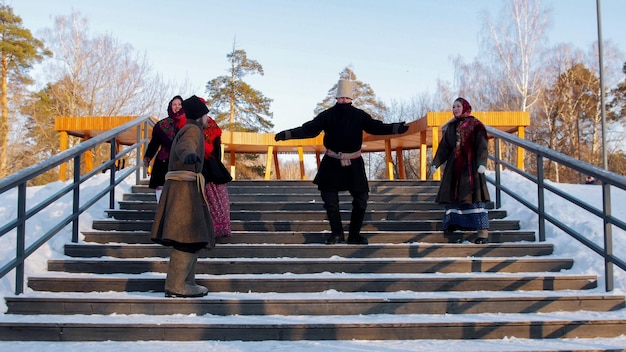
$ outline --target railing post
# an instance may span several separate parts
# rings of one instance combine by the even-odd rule
[[[538,199],[537,197],[538,205],[538,213],[539,241],[542,242],[546,240],[545,215],[545,210],[544,187],[544,174],[543,157],[537,154],[537,166],[536,164],[537,172],[537,185]]]
[[[602,183],[603,201],[603,206],[604,238],[604,247],[605,277],[605,288],[607,292],[613,291],[614,287],[614,283],[613,264],[611,258],[613,255],[612,224],[607,220],[611,215],[611,200],[610,185],[605,182]]]
[[[501,178],[500,155],[500,142],[501,144],[500,138],[496,137],[494,139],[494,152],[495,166],[495,177],[496,183],[495,187],[496,199],[496,203],[495,205],[496,209],[500,209],[502,200],[501,199]]]
[[[116,161],[115,163],[116,155],[116,137],[110,140],[110,147],[111,145],[110,154],[110,161],[114,161],[111,167],[110,178],[110,182],[109,186],[111,186],[111,190],[109,193],[109,209],[115,209],[115,189],[114,184],[115,186]]]
[[[142,165],[142,149],[143,143],[137,145],[136,150],[136,165]],[[143,140],[142,135],[142,128],[147,123],[143,123],[137,126],[136,140],[139,141]],[[140,167],[136,169],[135,174],[136,179],[135,184],[139,185],[140,184],[141,176],[141,170],[145,168],[140,166]]]
[[[23,293],[24,285],[24,276],[25,232],[25,227],[26,225],[24,220],[26,211],[26,183],[24,182],[19,184],[18,189],[17,218],[20,222],[17,226],[16,255],[19,264],[15,268],[15,273],[16,277],[15,284],[15,294],[18,295]]]
[[[74,243],[78,243],[79,223],[80,201],[80,180],[81,174],[80,170],[81,160],[81,153],[74,158],[74,164],[73,181],[74,185],[73,190],[73,202],[72,207],[73,211],[72,230],[72,237],[71,241]]]

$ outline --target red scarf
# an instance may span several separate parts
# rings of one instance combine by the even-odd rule
[[[216,138],[222,136],[222,131],[215,121],[209,116],[207,126],[203,131],[205,139],[205,160],[213,156],[212,153],[214,149],[214,142]]]

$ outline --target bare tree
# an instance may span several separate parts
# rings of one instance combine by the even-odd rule
[[[47,40],[57,59],[50,63],[48,69],[50,82],[60,82],[52,86],[50,94],[54,96],[58,104],[57,109],[73,116],[89,116],[98,115],[102,116],[156,114],[173,94],[171,89],[159,76],[154,74],[144,54],[137,54],[131,45],[122,43],[110,35],[104,34],[90,36],[87,19],[77,11],[68,16],[59,16],[55,18],[54,27],[45,31]]]

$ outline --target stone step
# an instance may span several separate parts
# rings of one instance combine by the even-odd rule
[[[293,244],[323,244],[328,233],[320,232],[276,232],[272,233],[247,231],[236,231],[229,237],[216,237],[216,243],[230,244],[243,243],[253,244],[270,243]],[[370,244],[379,243],[411,243],[415,242],[426,243],[439,243],[447,241],[443,236],[441,231],[426,231],[416,232],[400,231],[374,232],[362,231],[361,234],[367,238]],[[151,244],[150,231],[83,231],[84,241],[90,243],[110,243]],[[511,230],[513,231],[489,231],[489,239],[491,243],[517,242],[522,241],[535,242],[535,232],[531,231]],[[475,236],[475,232],[458,232],[471,242]]]
[[[508,257],[541,256],[553,254],[553,244],[544,243],[504,243],[500,244],[492,243],[484,245],[450,244],[371,244],[366,246],[354,245],[329,245],[317,244],[297,245],[286,244],[278,245],[256,244],[228,244],[218,245],[212,250],[199,252],[200,258],[328,258],[332,257],[355,258],[410,258],[433,257]],[[112,257],[119,258],[138,258],[169,257],[171,249],[157,244],[144,245],[110,244],[66,244],[64,250],[67,256],[78,258]]]
[[[517,315],[502,314],[495,318],[490,314],[478,315],[463,319],[454,319],[448,314],[429,318],[424,315],[413,315],[408,318],[389,315],[371,316],[365,323],[360,315],[347,322],[343,315],[334,320],[331,316],[323,322],[319,322],[319,317],[260,316],[252,321],[250,316],[244,314],[238,318],[213,316],[163,316],[159,319],[136,316],[70,316],[53,324],[42,323],[34,315],[32,320],[21,316],[0,322],[0,339],[7,341],[200,341],[204,340],[225,341],[377,340],[488,339],[505,339],[513,337],[518,339],[596,338],[622,336],[626,328],[626,320],[622,318],[604,319],[591,319],[582,315],[563,315],[542,313],[529,315],[521,318]]]
[[[123,294],[75,293],[68,295],[61,293],[50,293],[46,297],[27,295],[7,297],[7,314],[82,315],[138,314],[161,315],[179,314],[212,315],[226,316],[231,315],[318,315],[405,314],[459,314],[552,312],[581,310],[603,312],[618,310],[625,307],[624,296],[604,294],[555,295],[544,291],[538,292],[511,293],[508,297],[485,292],[471,297],[464,297],[462,293],[442,294],[438,297],[426,297],[418,293],[406,293],[392,297],[381,297],[375,294],[340,294],[330,299],[326,293],[297,295],[276,293],[266,294],[223,294],[211,293],[206,297],[195,299],[177,299],[165,298],[159,293],[146,293],[138,297]]]
[[[196,282],[208,288],[210,292],[266,292],[289,293],[319,292],[331,290],[343,292],[392,292],[403,291],[426,292],[471,291],[491,291],[544,290],[548,291],[563,290],[586,290],[598,287],[596,276],[540,273],[468,273],[466,274],[314,274],[240,275],[196,275]],[[163,292],[165,278],[165,274],[151,274],[131,275],[119,274],[113,275],[56,273],[48,273],[47,275],[31,276],[28,280],[28,287],[35,291],[64,292]]]
[[[326,212],[319,209],[308,211],[272,211],[260,210],[238,211],[230,211],[230,217],[231,221],[252,221],[256,220],[273,221],[307,221],[316,220],[321,221],[327,219]],[[428,220],[440,220],[444,218],[445,210],[421,210],[406,211],[389,210],[385,211],[367,211],[363,220],[370,221],[399,220],[405,221]],[[153,220],[155,216],[156,211],[140,210],[107,210],[106,213],[108,217],[118,220]],[[502,210],[491,210],[487,213],[490,219],[502,219],[506,217],[506,211]],[[341,210],[341,216],[345,219],[350,219],[351,210]]]
[[[545,258],[531,257],[529,258],[434,258],[392,259],[378,258],[374,259],[332,258],[276,258],[258,259],[254,258],[218,259],[214,258],[199,260],[196,265],[196,274],[224,275],[229,274],[282,274],[286,273],[301,274],[308,274],[328,272],[333,273],[349,273],[362,274],[366,273],[381,274],[459,273],[516,272],[557,272],[571,268],[574,260],[565,258]],[[59,272],[109,274],[117,273],[136,274],[151,272],[167,273],[169,260],[151,259],[50,259],[48,263],[48,270]]]
[[[230,207],[231,212],[243,210],[248,211],[256,209],[260,210],[269,211],[283,210],[288,211],[324,211],[322,201],[308,202],[293,202],[287,203],[271,201],[261,202],[244,202],[238,201],[236,202],[231,202]],[[389,210],[402,211],[412,211],[441,210],[445,209],[445,205],[428,202],[368,202],[367,211],[385,211]],[[157,206],[156,199],[152,201],[119,201],[119,210],[142,210],[155,211]],[[340,209],[345,211],[352,210],[351,202],[345,201],[340,203]],[[494,203],[490,202],[486,204],[488,209],[494,209]]]
[[[325,231],[329,229],[328,221],[324,220],[298,221],[276,221],[248,220],[244,221],[234,220],[230,222],[232,231],[264,231],[268,232],[293,231],[297,232],[308,231]],[[376,221],[364,221],[362,227],[362,231],[427,231],[442,230],[442,222],[439,218],[438,220],[425,220],[403,221],[392,220]],[[152,220],[141,220],[129,221],[109,219],[103,219],[101,220],[93,220],[92,227],[95,230],[118,231],[150,231],[152,227]],[[494,219],[490,224],[490,230],[501,231],[520,230],[519,222],[515,220],[508,220]],[[348,219],[344,219],[344,224],[347,224]]]
[[[305,193],[280,193],[254,194],[229,194],[230,203],[243,202],[280,202],[284,203],[291,202],[314,202],[323,203],[321,198],[319,192],[307,194]],[[436,197],[436,192],[424,193],[415,194],[411,193],[393,194],[369,194],[369,201],[376,202],[434,202]],[[155,201],[155,195],[148,193],[132,193],[123,195],[123,201]],[[341,202],[352,202],[351,194],[340,193],[339,198]]]

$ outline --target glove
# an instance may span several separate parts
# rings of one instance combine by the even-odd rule
[[[201,160],[199,156],[193,153],[188,155],[184,158],[184,164],[193,164],[201,162]]]
[[[486,169],[487,168],[483,165],[480,165],[477,170],[478,173],[483,174],[485,173]]]
[[[150,166],[150,158],[146,157],[143,160],[143,165],[146,169],[147,168]]]
[[[408,131],[409,127],[405,125],[405,123],[404,121],[400,123],[400,125],[398,129],[398,133],[401,134],[402,134]]]
[[[436,170],[437,172],[438,167],[434,166],[436,165],[431,165],[430,169],[431,173],[432,174],[430,175],[435,174]]]
[[[286,140],[286,133],[285,131],[281,131],[275,135],[275,141],[281,141]]]

